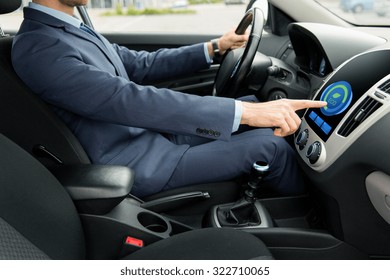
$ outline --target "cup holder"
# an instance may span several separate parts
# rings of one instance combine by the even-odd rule
[[[166,221],[159,217],[153,214],[145,212],[140,212],[137,217],[140,224],[149,230],[158,233],[162,233],[168,230],[168,225]]]

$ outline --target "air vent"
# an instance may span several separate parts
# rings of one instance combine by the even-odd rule
[[[379,86],[378,89],[389,94],[390,94],[390,79],[388,80]]]
[[[381,103],[370,97],[366,97],[361,103],[348,118],[346,121],[342,126],[338,132],[340,135],[346,137],[355,129],[365,120],[380,107],[382,106],[382,103]]]

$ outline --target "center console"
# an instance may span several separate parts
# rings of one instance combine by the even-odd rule
[[[248,228],[264,228],[273,226],[272,220],[266,209],[258,200],[260,193],[265,187],[263,183],[263,180],[270,172],[268,163],[260,161],[253,163],[250,175],[242,198],[235,202],[226,204],[213,206],[206,217],[204,223],[205,226],[210,227],[216,227],[220,228],[225,227],[230,227],[243,229]]]
[[[143,207],[144,202],[129,195],[134,181],[134,174],[132,170],[126,167],[109,165],[59,165],[52,167],[51,171],[66,189],[70,195],[82,220],[86,238],[87,254],[87,259],[115,259],[125,256],[159,240],[164,239],[179,233],[194,229],[193,228]],[[193,198],[194,194],[190,192],[189,197]],[[153,205],[158,204],[157,200]]]
[[[300,157],[309,167],[318,172],[323,172],[331,165],[364,133],[375,123],[385,115],[389,109],[390,103],[390,66],[382,61],[390,61],[390,50],[376,50],[359,55],[346,62],[329,77],[317,93],[314,99],[328,102],[327,107],[308,109],[304,116],[300,129],[295,137],[296,149]]]
[[[127,168],[112,166],[83,165],[79,166],[60,166],[52,171],[68,191],[76,205],[83,225],[87,250],[87,259],[118,259],[153,243],[187,231],[196,229],[184,222],[179,222],[177,217],[160,212],[153,211],[146,206],[151,205],[153,209],[160,209],[152,206],[156,203],[147,203],[129,195],[135,175]],[[342,255],[354,259],[362,256],[355,250],[323,230],[310,228],[301,222],[306,219],[310,207],[306,207],[306,197],[257,199],[258,187],[262,188],[261,179],[265,174],[264,166],[260,166],[260,172],[249,181],[245,196],[237,201],[213,206],[203,217],[204,222],[201,227],[234,228],[238,230],[247,231],[263,241],[270,249],[276,259],[305,259],[332,258],[336,255]],[[191,200],[194,195],[190,193]]]
[[[362,205],[367,205],[367,194],[360,187],[360,177],[371,171],[373,167],[360,168],[365,158],[355,159],[356,150],[363,150],[367,147],[360,147],[361,143],[372,145],[369,150],[375,150],[375,143],[382,143],[389,140],[378,141],[378,135],[369,136],[380,128],[388,128],[377,124],[387,117],[390,110],[390,64],[383,61],[390,61],[390,49],[369,51],[355,56],[341,65],[323,81],[322,85],[312,98],[328,102],[324,108],[310,108],[305,112],[300,128],[294,136],[294,145],[308,178],[319,188],[315,190],[320,201],[318,209],[326,219],[323,226],[316,224],[316,215],[299,208],[305,200],[292,202],[297,198],[279,198],[259,199],[254,203],[260,222],[240,226],[226,223],[220,213],[233,207],[230,205],[214,206],[210,215],[211,225],[218,227],[234,226],[238,229],[250,232],[262,239],[277,258],[318,258],[322,253],[326,259],[328,254],[333,258],[358,258],[359,254],[349,243],[361,249],[361,241],[354,241],[358,229],[349,223],[357,214],[364,211]],[[388,178],[380,180],[373,176],[366,184],[374,207],[389,197],[383,190]],[[364,231],[368,231],[377,225],[372,222]],[[356,199],[357,208],[347,206],[355,203],[351,198]],[[376,146],[377,152],[381,153],[385,148]],[[355,170],[365,170],[356,175]],[[338,205],[337,201],[342,201],[342,206]],[[295,205],[289,209],[290,202]],[[373,154],[373,158],[381,156]],[[366,142],[369,138],[373,142]],[[383,216],[390,217],[389,213]],[[347,242],[341,241],[350,238]]]
[[[327,106],[319,109],[308,109],[305,113],[299,130],[295,136],[295,147],[303,170],[313,185],[321,201],[321,207],[328,228],[333,235],[366,252],[370,252],[374,255],[388,255],[390,243],[386,237],[389,232],[390,210],[388,201],[390,180],[389,179],[390,169],[388,141],[389,137],[390,103],[390,49],[376,49],[358,55],[350,59],[341,65],[325,79],[321,87],[314,95],[314,100],[323,100],[327,102]]]

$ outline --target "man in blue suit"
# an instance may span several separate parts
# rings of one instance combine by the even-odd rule
[[[98,164],[113,164],[129,166],[137,173],[132,193],[142,197],[164,190],[192,184],[229,180],[250,171],[252,163],[259,160],[268,162],[272,171],[267,179],[280,194],[294,194],[304,191],[294,153],[283,137],[294,133],[299,126],[301,120],[294,111],[310,107],[322,107],[325,103],[306,100],[282,100],[264,103],[243,102],[232,99],[208,96],[204,97],[185,94],[166,89],[158,89],[148,85],[153,81],[192,73],[209,67],[213,57],[213,48],[211,42],[173,49],[162,49],[152,53],[132,51],[109,42],[99,34],[85,28],[77,18],[73,17],[75,7],[87,4],[88,0],[34,0],[24,11],[24,21],[14,41],[12,56],[14,68],[23,81],[38,95],[52,106],[61,119],[69,126],[85,149],[92,162]],[[218,40],[220,52],[242,45],[248,37],[228,32]],[[247,125],[258,128],[239,133],[239,125]],[[277,127],[273,131],[266,127]]]

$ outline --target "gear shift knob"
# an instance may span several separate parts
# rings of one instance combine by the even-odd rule
[[[261,183],[264,177],[265,177],[269,174],[270,170],[268,163],[261,161],[256,161],[252,166],[251,172],[249,177],[248,186],[249,187],[245,192],[245,196],[246,200],[252,202],[256,200],[255,192],[261,187]]]
[[[253,185],[253,187],[258,186],[259,184],[265,176],[266,177],[269,173],[269,167],[268,163],[261,161],[255,161],[257,162],[253,163],[251,172],[249,180],[249,184]]]

